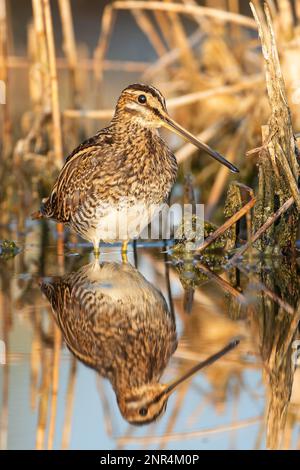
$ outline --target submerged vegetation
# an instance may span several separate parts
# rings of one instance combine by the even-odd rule
[[[7,240],[4,240],[0,241],[0,257],[8,259],[7,258],[15,256],[19,251],[19,250],[15,242]]]

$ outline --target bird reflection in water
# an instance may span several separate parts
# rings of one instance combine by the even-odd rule
[[[128,263],[100,263],[96,260],[77,271],[42,283],[41,288],[51,304],[57,322],[62,331],[65,342],[72,353],[85,364],[97,370],[99,374],[109,380],[116,394],[119,409],[124,418],[131,424],[145,424],[151,422],[160,416],[166,407],[168,397],[180,384],[203,367],[213,362],[237,345],[237,340],[231,342],[224,348],[206,360],[197,365],[170,384],[161,384],[159,380],[177,346],[176,324],[163,296],[138,270]]]

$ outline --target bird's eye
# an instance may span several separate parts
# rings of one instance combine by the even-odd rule
[[[146,103],[147,99],[145,95],[143,94],[142,94],[138,96],[138,99],[139,103],[144,104]]]
[[[139,410],[139,414],[142,416],[146,416],[148,412],[148,409],[144,407]]]

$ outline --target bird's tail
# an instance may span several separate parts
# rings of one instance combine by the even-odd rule
[[[31,214],[32,221],[33,220],[35,220],[44,218],[44,216],[40,210],[38,211],[37,211]]]
[[[44,209],[46,209],[45,204],[48,202],[49,198],[47,197],[48,198],[43,198],[42,201],[41,205],[39,210],[31,214],[32,221],[33,220],[37,220],[45,218],[47,218],[47,211]]]

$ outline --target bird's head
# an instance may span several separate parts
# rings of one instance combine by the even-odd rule
[[[193,376],[197,372],[205,367],[210,365],[229,352],[239,344],[240,340],[238,338],[231,341],[227,346],[190,369],[184,374],[169,384],[151,383],[140,386],[128,391],[118,393],[117,397],[119,408],[124,418],[131,424],[138,425],[149,424],[158,418],[166,409],[167,401],[170,395],[184,382]]]
[[[158,383],[149,383],[151,384],[146,384],[129,391],[126,393],[117,396],[119,408],[123,417],[131,424],[138,425],[148,424],[154,421],[165,411],[168,397],[169,396],[165,393],[166,385]]]
[[[121,116],[121,119],[129,120],[144,128],[153,129],[164,127],[174,132],[180,136],[194,144],[198,148],[205,151],[215,159],[227,167],[233,172],[238,172],[238,169],[217,152],[210,148],[207,144],[202,142],[181,126],[170,117],[167,111],[165,99],[158,89],[152,86],[141,84],[132,84],[123,90],[119,98],[116,109],[116,116]]]

